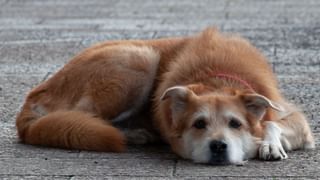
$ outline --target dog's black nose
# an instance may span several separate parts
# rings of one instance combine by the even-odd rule
[[[227,148],[227,144],[222,141],[212,140],[210,143],[210,148],[211,152],[220,153],[225,152]]]
[[[228,163],[227,146],[227,144],[225,142],[216,140],[212,140],[210,143],[211,157],[210,161],[209,162],[210,164],[219,165],[225,164]]]

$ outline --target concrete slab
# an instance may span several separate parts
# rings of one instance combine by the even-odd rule
[[[53,159],[31,158],[1,158],[0,171],[0,175],[40,175],[38,174],[45,175],[90,175],[94,176],[111,175],[123,175],[127,176],[131,175],[140,176],[153,176],[168,177],[172,176],[173,171],[174,161],[170,160],[156,159],[70,159],[66,158],[60,159]]]
[[[71,180],[69,179],[73,177],[71,176],[29,176],[31,175],[27,176],[23,176],[25,175],[20,176],[16,175],[0,175],[0,179],[5,180],[19,180],[23,179],[28,180],[54,180],[52,179],[57,180]]]
[[[1,123],[14,123],[14,121],[16,114],[19,110],[21,106],[28,91],[32,89],[35,85],[42,81],[45,76],[45,74],[38,74],[40,75],[31,76],[21,75],[9,76],[11,75],[5,76],[1,76],[0,74],[0,89],[1,87],[0,94],[1,99],[0,104],[0,126],[2,125]]]

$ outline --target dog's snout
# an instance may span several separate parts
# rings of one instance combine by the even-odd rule
[[[227,144],[222,141],[214,140],[210,142],[210,150],[213,152],[222,152],[226,151],[227,147]]]

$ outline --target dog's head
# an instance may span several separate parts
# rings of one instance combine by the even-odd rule
[[[263,117],[268,107],[281,111],[281,107],[262,95],[241,91],[228,89],[219,91],[200,90],[191,86],[175,86],[166,90],[161,98],[163,101],[167,101],[169,110],[168,115],[171,120],[170,128],[172,133],[170,142],[173,150],[184,158],[191,159],[196,162],[215,164],[240,164],[246,160],[255,156],[259,143],[259,139],[256,135],[261,131],[261,126],[260,121]]]

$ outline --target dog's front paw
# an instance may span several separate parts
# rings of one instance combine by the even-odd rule
[[[288,157],[286,153],[281,144],[282,143],[277,143],[263,142],[260,147],[259,150],[259,158],[263,160],[270,161],[280,160],[287,159]]]
[[[287,159],[288,157],[286,153],[280,140],[281,136],[282,130],[276,123],[272,122],[268,122],[267,124],[266,122],[266,134],[264,139],[261,144],[259,148],[259,158],[263,160],[271,161]]]

